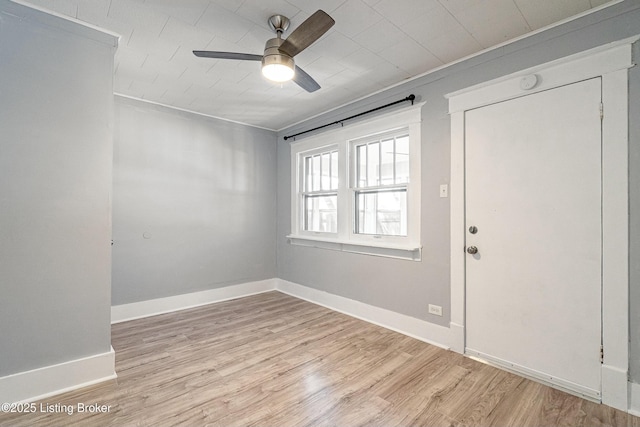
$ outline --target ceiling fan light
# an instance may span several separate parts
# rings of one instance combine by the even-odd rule
[[[284,42],[279,38],[274,38],[267,41],[263,58],[262,59],[262,74],[268,79],[277,82],[283,82],[291,80],[294,76],[295,72],[295,66],[294,59],[290,56],[278,50],[278,47]]]
[[[262,72],[264,76],[268,79],[272,81],[279,82],[283,82],[288,81],[292,79],[294,75],[294,70],[287,65],[283,64],[271,63],[273,64],[267,64],[262,67]]]

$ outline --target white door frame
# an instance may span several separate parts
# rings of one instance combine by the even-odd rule
[[[628,161],[628,68],[632,67],[632,44],[640,39],[639,35],[592,49],[461,90],[447,95],[451,120],[451,255],[451,349],[462,354],[465,348],[465,215],[464,114],[467,110],[596,77],[602,77],[602,97],[604,119],[602,123],[602,297],[602,327],[604,354],[601,396],[603,403],[625,411],[629,410],[628,391],[629,283],[629,270]]]

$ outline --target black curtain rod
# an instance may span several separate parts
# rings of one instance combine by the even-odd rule
[[[379,110],[385,108],[404,102],[409,101],[413,104],[415,99],[416,98],[414,94],[411,94],[403,99],[369,110],[340,120],[320,126],[301,132],[288,136],[284,136],[284,140],[287,140],[303,134],[337,124],[341,124],[345,121],[365,115]]]

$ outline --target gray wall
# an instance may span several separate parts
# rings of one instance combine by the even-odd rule
[[[640,34],[640,3],[634,0],[625,2],[483,54],[346,106],[278,133],[278,277],[308,286],[446,326],[450,319],[449,236],[449,199],[439,199],[438,188],[441,183],[448,183],[450,174],[450,121],[447,112],[448,104],[444,94],[610,42]],[[422,227],[423,261],[415,262],[373,257],[289,245],[285,236],[290,232],[290,145],[281,137],[354,114],[404,97],[411,93],[417,94],[418,100],[426,101],[423,111],[422,140]],[[631,266],[631,374],[636,382],[640,381],[640,228],[640,71],[636,67],[630,70],[630,100]],[[427,314],[428,303],[442,305],[444,313],[443,318]],[[635,45],[636,60],[639,52]]]
[[[275,223],[276,219],[276,136],[274,132],[167,108],[116,96],[115,108],[116,122],[114,158],[113,249],[113,305],[121,304],[211,289],[251,281],[276,277]]]
[[[109,242],[111,235],[110,208],[112,169],[113,96],[112,73],[116,39],[78,25],[2,0],[0,4],[0,344],[0,377],[16,373],[110,351],[110,283],[111,259]]]

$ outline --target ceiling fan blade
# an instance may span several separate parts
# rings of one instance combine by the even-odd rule
[[[295,65],[295,74],[293,78],[293,81],[308,92],[313,92],[320,89],[320,85],[308,74],[299,67]]]
[[[261,61],[263,57],[262,55],[249,54],[232,52],[208,51],[195,51],[194,49],[193,54],[196,56],[201,57],[212,58],[225,59],[244,60]]]
[[[279,47],[280,51],[293,57],[311,45],[332,27],[336,23],[328,14],[321,10],[318,10],[295,29]]]

